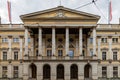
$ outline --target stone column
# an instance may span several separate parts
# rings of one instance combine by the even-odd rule
[[[69,53],[69,28],[67,26],[66,31],[66,47],[65,45],[66,55],[70,54]]]
[[[110,63],[107,67],[107,77],[109,78],[114,77],[112,75],[113,71],[113,67]]]
[[[102,37],[98,36],[98,59],[101,59],[102,58],[101,53],[101,38]]]
[[[65,80],[70,80],[70,64],[69,63],[65,64],[64,68],[65,67],[64,69],[65,73],[64,71]]]
[[[96,28],[93,28],[93,55],[96,56]]]
[[[0,63],[0,78],[2,78],[2,65]]]
[[[38,53],[39,51],[39,56],[42,55],[42,29],[43,28],[39,27],[39,48]]]
[[[83,35],[82,34],[82,28],[79,28],[79,55],[82,55],[83,46],[82,48],[83,45],[82,42]]]
[[[28,80],[29,76],[29,63],[23,63],[23,80]]]
[[[8,42],[9,51],[8,52],[8,60],[10,60],[11,62],[12,56],[12,36],[7,36],[9,37]]]
[[[56,67],[57,69],[56,64],[52,63],[51,66],[51,80],[58,80],[56,78],[57,74],[56,71],[57,73],[56,69],[57,71]]]
[[[23,78],[23,64],[21,62],[19,65],[19,78]]]
[[[81,62],[83,63],[79,63],[78,66],[78,80],[84,80],[84,68],[86,64],[87,63]]]
[[[23,52],[23,36],[20,36],[20,42],[19,40],[20,50],[20,54],[19,59],[22,60],[23,58],[23,54],[22,56]]]
[[[8,65],[8,78],[12,78],[13,73],[12,75],[13,68],[12,70],[12,64],[10,62]]]
[[[28,30],[29,29],[25,28],[25,52],[24,54],[25,60],[28,56]]]
[[[31,56],[34,56],[34,35],[31,35]]]
[[[112,58],[112,36],[108,36],[109,40],[108,42],[109,44],[109,50],[108,57],[109,55],[108,59],[111,60]]]
[[[91,73],[93,80],[97,80],[98,78],[98,63],[96,62],[92,63],[91,62],[92,68],[92,75]]]
[[[56,51],[55,53],[55,44],[56,46],[55,39],[55,28],[53,26],[52,31],[52,55],[55,55]]]
[[[43,80],[43,65],[40,63],[36,63],[37,67],[37,80]]]

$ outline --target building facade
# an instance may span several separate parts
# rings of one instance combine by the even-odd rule
[[[97,23],[100,18],[99,16],[83,12],[77,11],[72,9],[66,8],[62,6],[58,6],[58,7],[46,10],[33,13],[27,14],[20,16],[24,24],[0,24],[0,80],[96,80],[117,79],[119,80],[120,76],[120,59],[119,61],[120,53],[120,25],[118,24],[97,24]]]

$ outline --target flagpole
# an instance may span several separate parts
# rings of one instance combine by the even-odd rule
[[[110,24],[110,0],[108,0],[108,24]]]
[[[11,1],[9,0],[7,0],[8,11],[8,15],[10,24],[9,27],[11,28],[12,27],[12,23],[11,14]]]

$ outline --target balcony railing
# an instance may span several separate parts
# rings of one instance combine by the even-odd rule
[[[0,80],[24,80],[21,78],[0,78]]]
[[[91,56],[30,56],[29,55],[28,60],[92,60],[94,58]]]

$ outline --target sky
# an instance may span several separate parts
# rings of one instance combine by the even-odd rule
[[[11,0],[12,16],[12,23],[14,24],[18,24],[23,23],[20,18],[20,15],[22,15],[38,11],[41,11],[47,9],[53,8],[59,6],[60,6],[60,0]],[[93,4],[88,5],[80,8],[78,9],[76,9],[76,8],[86,4],[90,2],[92,2],[92,0],[61,0],[61,5],[68,8],[75,9],[79,11],[85,12],[101,16],[101,18],[98,23],[99,24],[107,24],[108,22],[108,1],[110,0],[97,0],[96,3],[96,4],[98,8]],[[111,0],[112,2],[112,19],[111,24],[119,24],[120,12],[120,0]],[[8,16],[7,4],[7,0],[0,0],[0,15],[2,23],[2,24],[6,24],[9,23]]]

